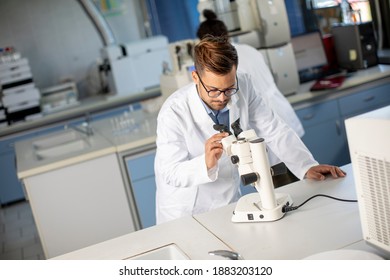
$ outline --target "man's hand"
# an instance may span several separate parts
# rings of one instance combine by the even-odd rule
[[[325,179],[325,175],[330,174],[331,174],[333,178],[345,177],[346,176],[346,172],[345,172],[338,167],[337,166],[325,165],[318,165],[310,168],[307,172],[305,177],[309,179],[319,180],[323,180]]]
[[[206,165],[208,170],[216,166],[216,165],[218,161],[221,157],[223,152],[223,147],[220,140],[230,135],[227,133],[219,133],[214,135],[206,141],[205,146],[205,157]]]

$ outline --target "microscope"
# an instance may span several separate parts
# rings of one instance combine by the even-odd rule
[[[264,139],[258,137],[253,129],[243,131],[240,126],[239,119],[231,125],[234,133],[233,135],[225,125],[214,125],[214,129],[223,132],[228,132],[230,135],[221,140],[224,150],[230,158],[233,164],[237,165],[241,180],[243,185],[254,185],[258,193],[248,194],[240,198],[237,203],[232,218],[232,222],[265,222],[279,220],[285,215],[283,208],[292,205],[292,198],[287,194],[279,193],[275,193],[272,178],[273,171],[270,167],[269,163]]]

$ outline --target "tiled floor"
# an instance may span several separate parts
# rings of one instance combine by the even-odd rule
[[[40,242],[35,224],[33,218],[30,206],[28,202],[20,202],[12,205],[0,207],[0,260],[31,260],[44,259],[43,249]]]

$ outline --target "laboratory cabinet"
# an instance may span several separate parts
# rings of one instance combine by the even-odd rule
[[[341,119],[338,108],[337,100],[334,100],[325,102],[307,107],[296,111],[297,115],[301,121],[305,131],[305,135],[301,138],[308,148],[312,153],[315,159],[321,163],[328,164],[344,165],[348,158],[344,151],[344,147],[345,135],[341,126]]]
[[[0,167],[1,177],[0,182],[1,180],[0,187],[0,204],[4,205],[8,203],[19,201],[24,199],[25,196],[21,185],[16,175],[15,156],[13,150],[4,153],[0,153]]]
[[[370,88],[358,93],[339,98],[339,102],[340,112],[343,117],[347,118],[385,106],[390,104],[390,84],[386,84],[375,87]]]
[[[340,93],[340,97],[308,105],[295,111],[301,121],[306,133],[302,138],[303,141],[312,153],[316,160],[325,164],[344,165],[350,162],[349,151],[344,122],[347,118],[367,112],[390,104],[390,84],[385,84],[369,87],[349,94],[344,96]]]
[[[25,199],[24,191],[21,183],[17,177],[16,166],[15,152],[14,147],[15,142],[16,142],[43,135],[63,129],[65,125],[59,125],[50,127],[25,133],[21,135],[9,137],[0,141],[0,205],[6,205],[11,203],[20,201]],[[68,124],[71,125],[77,125],[82,121],[78,120]]]
[[[50,258],[129,233],[135,230],[133,217],[131,212],[130,201],[127,196],[116,153],[111,153],[99,157],[29,176],[23,179],[23,181],[46,258]]]

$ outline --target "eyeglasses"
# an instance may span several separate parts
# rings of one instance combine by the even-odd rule
[[[230,88],[223,90],[216,89],[208,90],[204,84],[198,73],[197,74],[201,83],[203,87],[207,93],[209,97],[213,98],[217,98],[218,97],[223,93],[226,97],[230,97],[238,92],[239,89],[238,84],[238,78],[236,74],[236,78],[237,88]]]

